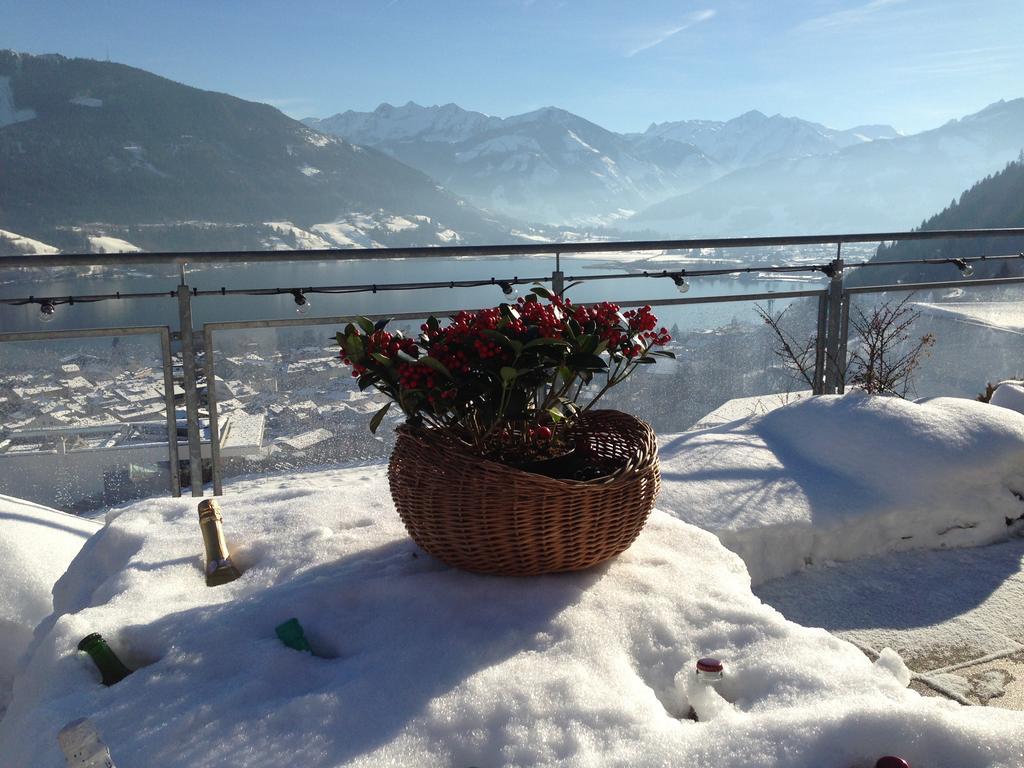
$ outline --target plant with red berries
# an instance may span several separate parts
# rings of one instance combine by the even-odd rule
[[[659,328],[650,306],[620,312],[617,304],[573,305],[570,300],[539,287],[514,303],[477,311],[461,311],[445,325],[432,316],[422,326],[418,341],[387,329],[388,319],[375,323],[358,317],[336,336],[343,362],[350,366],[361,390],[373,387],[391,399],[370,421],[371,431],[376,431],[390,407],[397,402],[410,424],[445,430],[479,455],[512,464],[558,455],[572,449],[571,430],[578,414],[591,408],[612,387],[622,382],[640,366],[655,363],[657,356],[675,357],[663,348],[671,339],[665,327]]]

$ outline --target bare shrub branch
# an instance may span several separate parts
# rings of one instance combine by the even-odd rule
[[[857,307],[849,321],[858,337],[849,360],[847,383],[860,387],[869,394],[894,394],[905,398],[912,387],[913,376],[936,339],[931,333],[913,339],[910,328],[922,315],[909,304],[914,294],[910,294],[897,303],[888,301],[866,312]]]
[[[802,341],[796,338],[782,327],[783,318],[792,305],[773,315],[758,303],[754,309],[776,336],[776,345],[772,350],[775,355],[782,360],[786,368],[806,382],[809,387],[814,390],[814,382],[816,343],[816,334]]]
[[[905,398],[912,388],[913,376],[936,339],[931,333],[912,339],[911,328],[922,314],[909,304],[912,294],[897,302],[888,301],[867,311],[855,308],[850,320],[856,339],[851,341],[851,352],[843,371],[843,379],[847,384],[860,387],[869,394],[894,394]],[[814,389],[815,363],[817,335],[813,334],[801,341],[783,327],[783,319],[789,307],[774,316],[759,304],[755,310],[775,335],[776,344],[772,351],[791,372]],[[834,365],[839,361],[829,360]]]

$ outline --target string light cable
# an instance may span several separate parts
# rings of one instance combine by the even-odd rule
[[[321,286],[229,289],[225,287],[208,290],[190,288],[189,292],[193,297],[239,295],[252,296],[291,295],[300,314],[305,314],[311,306],[309,294],[325,294],[334,295],[402,291],[469,288],[495,285],[506,295],[514,294],[518,285],[542,285],[552,281],[551,275],[538,277],[521,277],[408,283],[390,283],[337,286]],[[636,278],[670,279],[680,292],[688,292],[691,278],[751,274],[820,273],[831,278],[836,273],[834,262],[793,265],[769,265],[692,270],[684,269],[652,271],[648,270],[600,275],[565,276],[565,280],[575,284],[602,280],[618,280]],[[59,306],[115,300],[163,298],[176,298],[179,290],[156,292],[97,294],[92,295],[0,298],[0,305],[15,306],[40,305],[41,314],[52,317]],[[970,257],[899,260],[881,262],[871,261],[842,263],[842,269],[875,268],[908,265],[955,264],[966,278],[974,274],[973,262],[992,262],[1024,259],[1024,252],[1007,255],[983,255]]]

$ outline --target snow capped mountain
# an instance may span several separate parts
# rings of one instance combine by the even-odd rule
[[[411,102],[398,108],[385,103],[369,114],[350,111],[321,120],[307,119],[306,124],[358,144],[372,146],[420,170],[482,207],[526,219],[551,223],[586,224],[610,223],[633,211],[694,190],[731,171],[771,161],[830,154],[852,146],[900,136],[890,125],[864,125],[842,131],[796,118],[751,111],[729,121],[695,120],[654,124],[644,134],[618,134],[560,108],[548,107],[503,119],[465,110],[453,104],[423,107]]]
[[[266,222],[290,221],[304,231],[321,222],[334,222],[356,211],[401,218],[427,217],[432,226],[411,227],[387,241],[393,246],[432,245],[444,240],[438,233],[454,231],[471,243],[513,240],[509,226],[467,204],[422,173],[381,153],[312,129],[267,105],[196,89],[120,64],[54,56],[32,56],[0,50],[0,228],[68,250],[110,251],[135,247],[151,250],[261,247],[268,238]],[[453,111],[440,108],[449,121]]]
[[[463,109],[452,103],[441,106],[423,107],[411,101],[399,108],[383,102],[374,112],[356,112],[351,110],[323,119],[307,118],[302,122],[320,131],[341,136],[354,143],[374,146],[383,142],[414,140],[436,142],[455,143],[500,124],[502,119]]]
[[[641,141],[654,137],[695,145],[706,154],[731,169],[759,164],[771,160],[832,153],[844,147],[875,140],[898,137],[898,132],[889,125],[861,126],[846,130],[832,129],[816,123],[777,114],[769,117],[755,109],[728,121],[695,120],[654,124],[636,140]]]
[[[918,134],[852,144],[829,154],[771,160],[757,166],[741,168],[695,191],[660,203],[633,216],[629,224],[673,237],[811,233],[831,231],[879,231],[908,229],[941,208],[977,180],[998,170],[1017,157],[1024,143],[1024,98],[997,103],[977,113]]]
[[[719,168],[696,148],[673,142],[661,142],[634,148],[632,141],[564,110],[550,107],[503,119],[463,110],[453,105],[426,108],[411,103],[399,108],[384,104],[372,113],[349,112],[321,121],[306,120],[307,124],[380,150],[428,174],[448,188],[483,207],[530,220],[563,223],[600,220],[602,216],[621,216],[621,209],[632,210],[699,185],[720,174]]]

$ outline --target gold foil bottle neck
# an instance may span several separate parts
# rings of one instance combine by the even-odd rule
[[[219,505],[214,499],[205,499],[198,504],[198,511],[200,520],[208,519],[212,518],[218,520],[223,519]]]
[[[205,499],[198,505],[200,526],[203,537],[206,559],[206,586],[216,586],[239,578],[240,573],[232,562],[222,528],[222,518],[218,503],[212,499]]]

